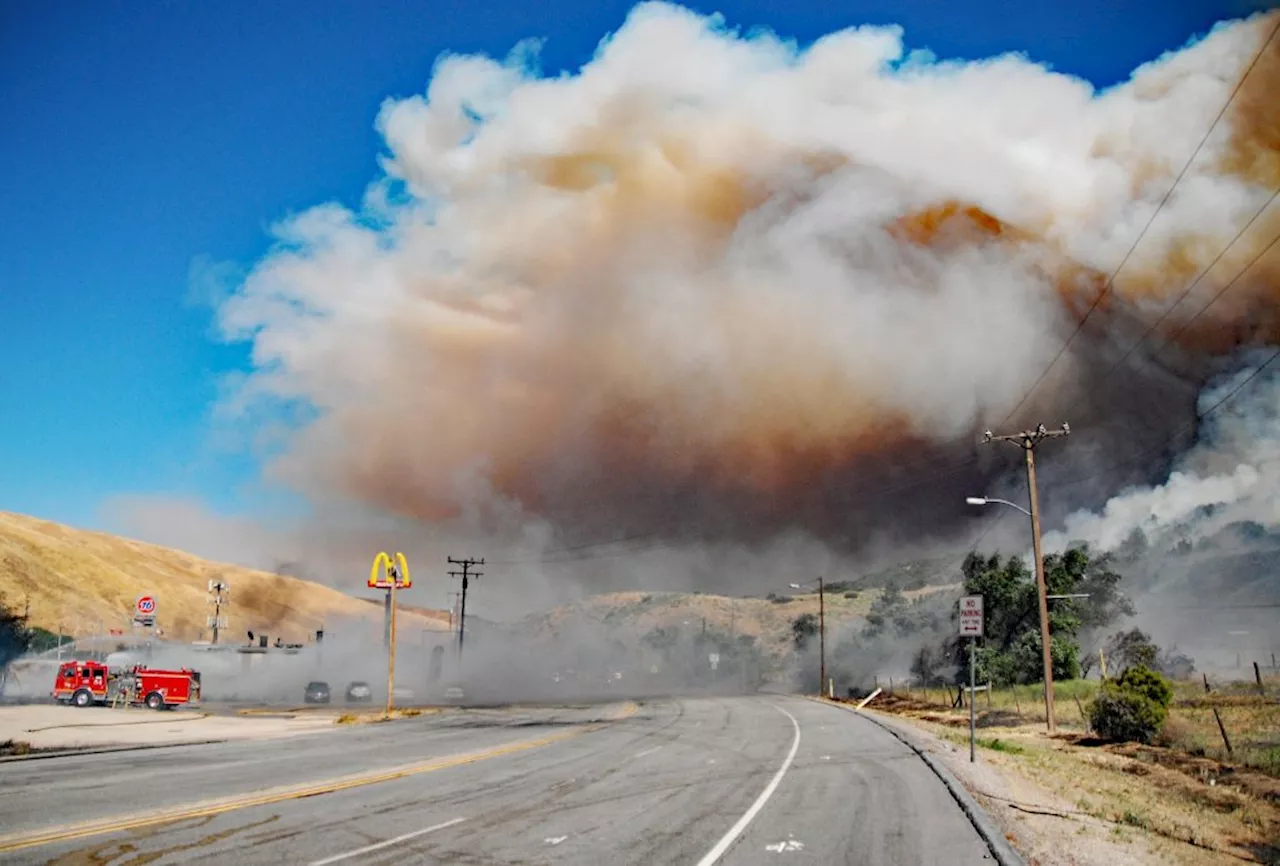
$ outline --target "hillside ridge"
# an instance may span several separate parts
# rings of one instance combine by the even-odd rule
[[[76,635],[126,630],[136,597],[146,594],[157,598],[157,623],[171,640],[197,640],[204,637],[208,612],[207,580],[217,577],[230,584],[229,601],[222,614],[230,619],[225,633],[239,637],[249,631],[299,642],[313,637],[315,631],[342,619],[378,621],[382,610],[370,601],[305,579],[208,560],[180,550],[95,530],[80,529],[35,517],[0,510],[0,600],[20,613],[27,612],[30,626]],[[431,629],[448,620],[447,612],[411,607],[401,609],[403,615]]]

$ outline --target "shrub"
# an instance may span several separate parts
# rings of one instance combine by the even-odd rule
[[[1089,713],[1091,726],[1097,735],[1103,739],[1115,742],[1130,741],[1148,744],[1152,742],[1164,722],[1167,711],[1154,702],[1139,694],[1122,690],[1112,681],[1104,685],[1090,707]]]
[[[1123,674],[1116,682],[1121,688],[1138,693],[1164,708],[1169,706],[1173,698],[1173,689],[1168,680],[1160,674],[1142,665],[1135,665],[1126,669]]]
[[[1172,687],[1161,675],[1141,665],[1136,665],[1126,670],[1121,678],[1103,684],[1089,710],[1091,727],[1100,738],[1115,742],[1128,741],[1150,744],[1160,731],[1167,717],[1167,708],[1173,697]]]

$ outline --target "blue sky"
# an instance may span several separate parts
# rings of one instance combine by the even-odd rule
[[[121,494],[193,497],[224,513],[257,512],[273,501],[256,481],[258,468],[250,457],[213,448],[210,415],[220,377],[246,365],[245,350],[213,339],[211,309],[194,301],[188,282],[193,262],[209,260],[249,266],[267,249],[269,225],[288,214],[331,199],[355,205],[375,173],[382,148],[372,124],[382,99],[421,92],[441,51],[505,54],[521,38],[544,37],[543,69],[575,68],[589,58],[600,38],[620,25],[632,3],[620,2],[382,2],[73,3],[9,0],[0,9],[0,258],[0,454],[0,507],[84,526],[103,526],[102,504]],[[974,58],[1014,50],[1104,86],[1224,18],[1240,17],[1262,6],[1248,0],[1017,2],[769,2],[686,3],[703,12],[721,11],[732,26],[764,26],[803,42],[857,23],[901,23],[911,48],[929,48],[942,57]]]

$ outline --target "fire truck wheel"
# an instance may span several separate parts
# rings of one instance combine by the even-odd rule
[[[91,692],[87,690],[81,689],[73,694],[72,703],[77,707],[89,707],[93,702],[93,698]]]
[[[164,708],[164,701],[162,696],[157,692],[153,692],[148,694],[145,700],[146,706],[153,710],[159,710]]]

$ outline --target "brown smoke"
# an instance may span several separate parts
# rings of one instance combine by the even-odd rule
[[[973,437],[1013,409],[1085,316],[1093,323],[1028,410],[1051,412],[1084,398],[1084,445],[1125,452],[1124,425],[1163,430],[1184,422],[1207,366],[1242,344],[1279,341],[1280,257],[1265,258],[1190,327],[1191,315],[1280,233],[1280,208],[1262,219],[1158,330],[1193,358],[1173,375],[1143,354],[1103,388],[1110,364],[1219,253],[1261,193],[1280,184],[1280,60],[1273,46],[1240,92],[1225,144],[1214,141],[1105,297],[1110,274],[1216,112],[1188,82],[1211,80],[1224,100],[1275,16],[1235,24],[1096,100],[1070,80],[1011,60],[954,75],[892,77],[866,58],[893,59],[883,34],[839,33],[792,65],[776,61],[773,49],[710,31],[693,13],[655,4],[641,8],[586,71],[574,78],[527,83],[505,66],[471,59],[442,67],[427,96],[390,105],[380,121],[414,204],[390,209],[389,227],[373,230],[350,215],[321,208],[287,227],[292,247],[264,261],[223,313],[229,330],[255,338],[259,391],[318,408],[275,469],[315,495],[344,497],[423,522],[541,517],[579,538],[647,531],[670,536],[752,538],[794,525],[852,545],[907,511],[915,531],[944,530],[959,489],[980,490],[1004,464],[973,461]],[[983,95],[998,84],[1009,105]],[[873,503],[875,491],[892,491],[892,503]]]

